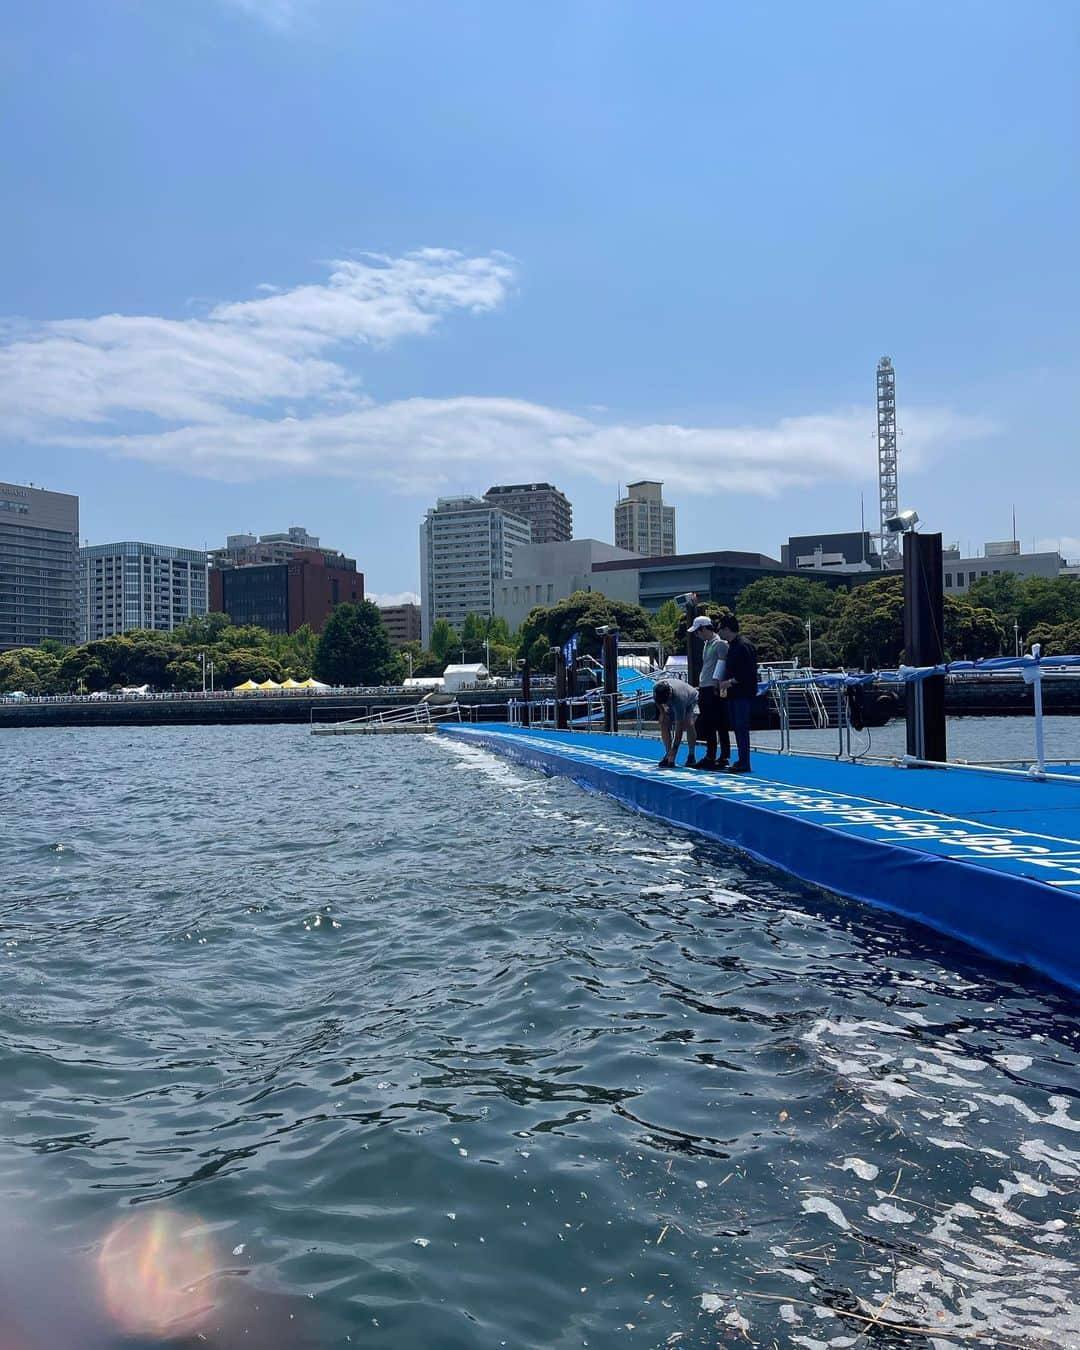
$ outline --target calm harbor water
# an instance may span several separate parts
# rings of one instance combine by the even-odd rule
[[[314,738],[298,727],[8,731],[1,796],[5,870],[0,896],[0,1342],[6,1350],[129,1350],[144,1346],[419,1347],[1012,1346],[1080,1347],[1080,1060],[1074,1002],[1063,992],[896,919],[822,893],[574,788],[437,739]],[[1030,723],[995,719],[954,725],[953,753],[997,757],[1029,750]],[[1080,757],[1080,721],[1054,720],[1051,750]],[[875,750],[902,749],[901,728],[874,732]]]

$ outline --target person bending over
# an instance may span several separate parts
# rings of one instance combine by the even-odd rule
[[[666,677],[655,685],[653,693],[658,715],[661,737],[666,751],[659,763],[660,768],[676,768],[676,757],[685,732],[688,750],[687,767],[697,768],[695,756],[696,745],[695,726],[698,692],[693,686],[678,678]]]

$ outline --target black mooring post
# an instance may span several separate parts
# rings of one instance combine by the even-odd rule
[[[606,732],[618,734],[618,635],[615,630],[603,635],[604,703],[604,724]]]
[[[567,684],[567,667],[564,653],[561,648],[553,649],[555,668],[555,697],[556,701],[555,722],[557,730],[569,730],[569,710],[567,702],[568,693]]]
[[[903,540],[904,577],[904,643],[906,664],[913,666],[929,666],[944,662],[942,535],[906,531]],[[919,685],[909,681],[906,690],[907,753],[916,758],[934,761],[947,760],[944,675],[924,679]]]
[[[692,685],[697,686],[700,675],[703,646],[697,635],[690,632],[689,627],[699,612],[696,593],[692,595],[685,605],[685,611],[687,622],[686,645],[687,667],[687,681]]]
[[[521,719],[521,725],[527,728],[531,725],[531,710],[530,706],[531,696],[531,673],[529,664],[527,660],[522,664],[521,677],[522,705]]]

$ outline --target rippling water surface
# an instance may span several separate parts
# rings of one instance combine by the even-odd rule
[[[0,901],[0,1314],[14,1350],[185,1345],[290,1347],[863,1346],[1080,1346],[1079,1242],[1075,1225],[1080,1151],[1075,1004],[1064,994],[915,927],[829,896],[584,792],[437,739],[311,738],[302,727],[6,732],[3,788],[4,872]]]

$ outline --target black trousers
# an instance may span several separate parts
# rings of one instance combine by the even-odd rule
[[[726,761],[730,759],[730,742],[727,700],[721,698],[713,687],[700,688],[698,701],[699,711],[696,723],[696,732],[699,739],[705,741],[707,758],[715,761],[719,742],[720,758]]]

